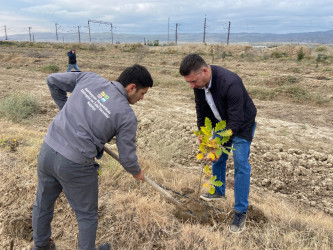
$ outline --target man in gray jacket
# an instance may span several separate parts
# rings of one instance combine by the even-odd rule
[[[137,119],[130,105],[144,98],[149,88],[153,86],[153,81],[150,74],[145,67],[136,64],[125,69],[116,81],[111,82],[94,73],[86,72],[55,73],[47,77],[47,82],[52,96],[60,110],[49,127],[39,154],[37,170],[38,176],[38,184],[36,198],[33,208],[32,220],[33,228],[34,249],[54,249],[55,245],[51,239],[51,228],[50,224],[53,218],[54,204],[59,195],[63,190],[67,199],[75,212],[79,229],[78,250],[96,250],[95,244],[97,225],[98,193],[98,165],[95,161],[95,157],[102,157],[104,144],[110,141],[115,135],[121,164],[134,178],[144,182],[144,173],[139,165],[136,153],[136,141]],[[109,243],[104,243],[98,249],[110,249]],[[70,98],[67,98],[67,92],[71,92]]]

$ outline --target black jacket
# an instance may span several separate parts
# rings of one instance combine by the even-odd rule
[[[76,64],[77,62],[76,57],[76,53],[72,53],[72,51],[69,51],[67,54],[69,58],[69,64]]]
[[[252,141],[252,132],[257,111],[253,102],[246,90],[240,77],[236,74],[226,69],[219,66],[211,65],[212,75],[212,83],[210,91],[217,109],[221,117],[221,119],[226,121],[227,125],[227,129],[231,129],[233,133],[231,140],[235,136],[239,136],[247,140]],[[198,89],[194,89],[197,117],[197,124],[198,128],[204,125],[205,117],[208,117],[212,122],[214,127],[217,122],[218,122],[208,104],[205,98],[205,94],[203,89]]]

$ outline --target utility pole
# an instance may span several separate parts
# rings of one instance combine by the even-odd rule
[[[111,22],[110,26],[111,24],[111,33],[112,43],[113,45],[113,27]]]
[[[230,29],[230,25],[231,23],[229,20],[228,28],[228,32],[227,41],[227,45],[229,45]]]
[[[90,26],[90,21],[88,19],[88,23],[89,37],[90,42],[91,44],[91,39]]]
[[[4,25],[5,35],[5,40],[7,41],[8,40],[6,28],[6,25]]]
[[[203,43],[205,43],[206,27],[206,18],[205,16],[204,23],[204,28],[203,39]]]
[[[81,42],[80,37],[80,26],[78,26],[78,32],[79,44]]]
[[[31,31],[32,27],[27,27],[29,28],[29,32],[30,42],[32,41],[31,36]]]
[[[167,42],[168,40],[167,44],[169,45],[169,27],[170,17],[168,17],[168,38]]]
[[[177,32],[178,28],[178,23],[176,23],[176,27],[175,36],[175,45],[177,45],[177,40],[178,36]]]
[[[59,27],[58,29],[58,27],[58,23],[55,23],[56,31],[56,38],[58,42],[58,30],[62,26],[59,26]]]

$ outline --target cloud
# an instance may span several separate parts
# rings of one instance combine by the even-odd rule
[[[6,15],[0,15],[1,24],[24,26],[31,25],[50,30],[54,30],[54,23],[60,23],[63,27],[70,26],[86,25],[89,19],[112,22],[117,32],[150,32],[165,33],[169,18],[173,32],[177,22],[179,26],[179,32],[202,32],[204,19],[207,18],[207,32],[226,32],[226,24],[231,21],[231,32],[278,32],[282,33],[333,29],[333,2],[325,0],[282,0],[278,1],[258,0],[211,0],[207,5],[199,1],[187,0],[180,1],[176,0],[121,0],[101,0],[97,1],[85,0],[55,0],[51,1],[33,0],[11,0],[1,8],[3,14],[8,8]],[[14,6],[17,11],[8,13]]]

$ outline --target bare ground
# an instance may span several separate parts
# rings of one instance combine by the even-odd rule
[[[289,204],[297,210],[301,208],[311,213],[323,213],[330,217],[333,217],[333,130],[332,105],[315,105],[311,103],[296,104],[285,99],[277,100],[264,100],[253,97],[258,110],[257,128],[252,146],[250,161],[252,168],[249,221],[253,228],[261,228],[268,218],[260,204],[265,202],[268,194],[276,204],[281,200]],[[138,153],[147,175],[161,184],[196,199],[198,184],[202,163],[196,160],[197,146],[193,132],[196,128],[194,99],[192,93],[177,75],[177,64],[184,54],[174,54],[151,55],[140,51],[126,55],[131,59],[119,59],[119,64],[114,65],[106,59],[105,68],[93,68],[92,59],[87,53],[81,60],[81,68],[97,72],[108,78],[117,76],[122,67],[141,59],[153,73],[154,78],[159,80],[158,84],[151,89],[144,100],[133,106],[139,121],[137,137]],[[2,98],[15,91],[34,93],[42,102],[42,110],[35,118],[20,125],[1,119],[0,134],[4,136],[17,139],[21,143],[14,151],[4,147],[0,149],[0,191],[2,195],[0,199],[0,245],[4,249],[28,249],[31,242],[31,209],[37,183],[35,167],[38,150],[48,126],[58,111],[49,95],[45,80],[48,74],[39,69],[52,59],[35,59],[25,56],[21,56],[14,50],[0,53],[0,97]],[[182,237],[166,222],[178,218],[176,223],[184,223],[184,211],[175,210],[162,199],[153,195],[154,191],[131,180],[118,167],[114,174],[105,169],[100,178],[100,221],[98,235],[99,242],[106,240],[123,249],[133,249],[139,246],[144,249],[171,249],[160,240],[165,238],[170,246],[176,246],[171,237],[178,240]],[[310,89],[315,86],[332,101],[332,71],[319,71],[314,67],[307,67],[302,73],[291,73],[298,65],[293,62],[277,62],[275,66],[261,62],[256,63],[239,60],[216,62],[224,66],[229,63],[229,67],[240,74],[249,89],[260,87],[268,78],[277,80],[286,74],[284,70],[292,68],[289,73]],[[229,212],[232,206],[233,164],[229,160],[227,174],[227,205],[212,204],[225,212],[217,212],[195,201],[186,205],[195,212],[200,224],[210,223],[214,230],[219,230],[230,219]],[[57,201],[55,213],[53,238],[59,242],[58,249],[67,249],[74,244],[77,230],[74,214],[66,212],[70,207],[62,195]],[[125,227],[126,222],[131,226],[138,226],[157,235],[147,240],[144,229],[138,230],[138,235]],[[64,71],[66,62],[58,51],[52,51],[51,56],[57,57]],[[128,229],[136,244],[127,242],[124,234]],[[134,211],[126,214],[126,220],[119,215],[124,209]],[[136,216],[141,213],[138,225],[131,225]],[[109,164],[108,160],[100,162],[103,168]],[[186,250],[191,248],[191,243],[183,243]],[[104,53],[99,53],[99,60],[103,61]],[[189,201],[172,193],[183,202]],[[116,151],[115,146],[112,141],[109,146]],[[133,200],[141,206],[130,205]],[[25,49],[17,48],[22,53],[27,53]],[[318,76],[325,76],[325,82]],[[209,248],[207,241],[203,246]],[[159,64],[153,58],[158,58]],[[160,241],[154,241],[156,236]]]

